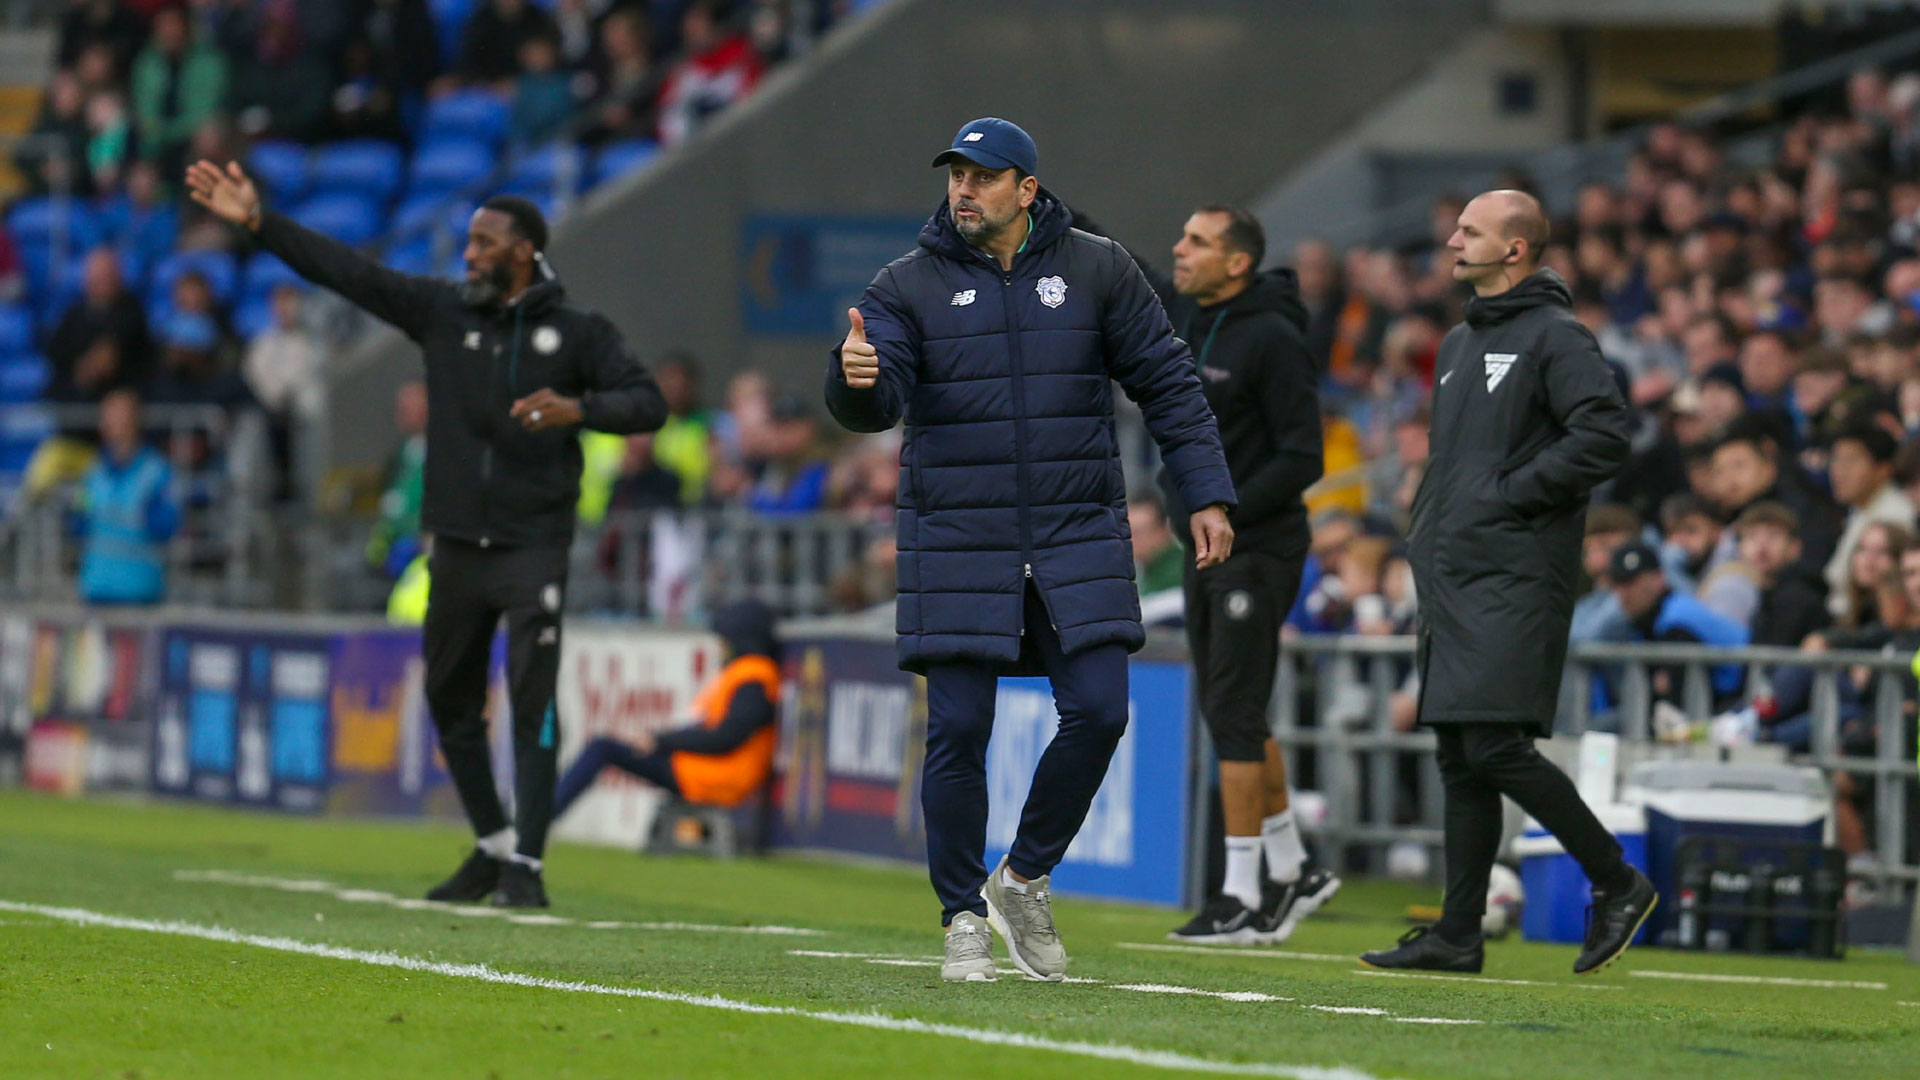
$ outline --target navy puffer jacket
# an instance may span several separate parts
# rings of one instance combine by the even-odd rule
[[[865,391],[846,386],[836,350],[827,378],[826,404],[839,422],[854,431],[881,431],[906,418],[897,516],[899,661],[909,671],[948,659],[997,662],[1010,672],[1034,669],[1022,651],[1023,591],[1031,578],[1068,654],[1115,641],[1135,650],[1144,642],[1114,422],[1113,381],[1137,403],[1188,506],[1234,505],[1235,497],[1215,424],[1186,344],[1176,337],[1154,292],[1124,249],[1113,241],[1071,228],[1066,205],[1043,189],[1032,208],[1032,233],[1010,270],[960,238],[943,203],[920,233],[920,246],[881,270],[858,304],[882,367],[878,383]]]

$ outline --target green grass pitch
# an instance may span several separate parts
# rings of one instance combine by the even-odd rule
[[[1224,1073],[1343,1080],[1413,1078],[1920,1077],[1920,970],[1894,954],[1857,951],[1843,963],[1635,950],[1596,978],[1572,977],[1573,947],[1495,942],[1484,977],[1404,978],[1363,972],[1348,958],[1400,934],[1405,904],[1435,900],[1431,890],[1357,881],[1278,950],[1165,951],[1174,912],[1061,898],[1056,913],[1078,983],[940,984],[937,909],[919,872],[793,859],[710,862],[561,846],[548,859],[551,917],[520,920],[410,902],[462,857],[467,839],[452,827],[301,819],[172,805],[68,801],[24,793],[0,793],[0,1077],[314,1077],[977,1077],[1012,1068],[1083,1077]]]

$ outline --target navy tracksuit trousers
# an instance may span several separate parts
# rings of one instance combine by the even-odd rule
[[[1027,589],[1024,630],[1051,683],[1060,723],[1058,731],[1039,761],[1009,860],[1010,869],[1030,880],[1050,873],[1058,864],[1083,823],[1126,726],[1129,711],[1127,649],[1121,644],[1107,644],[1066,656],[1036,590]],[[987,876],[984,860],[988,811],[986,753],[995,713],[999,669],[992,663],[963,661],[931,664],[927,671],[928,723],[922,792],[930,876],[943,908],[943,926],[961,911],[987,913],[980,892]]]

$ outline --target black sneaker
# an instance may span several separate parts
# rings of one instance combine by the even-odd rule
[[[1471,945],[1455,945],[1444,940],[1432,926],[1419,926],[1404,934],[1394,949],[1363,953],[1359,960],[1365,966],[1383,969],[1406,969],[1474,973],[1482,972],[1484,957],[1484,942],[1477,937]]]
[[[1260,943],[1260,933],[1256,926],[1260,913],[1247,908],[1239,899],[1221,894],[1208,902],[1192,920],[1167,935],[1170,940],[1211,945],[1250,945]]]
[[[1624,953],[1657,903],[1658,895],[1650,880],[1636,868],[1631,868],[1633,881],[1626,888],[1614,890],[1593,889],[1593,902],[1588,911],[1588,925],[1583,947],[1574,965],[1575,974],[1589,974],[1604,968]]]
[[[1343,882],[1329,870],[1317,869],[1303,875],[1294,882],[1284,885],[1269,881],[1265,882],[1263,902],[1256,925],[1262,944],[1276,945],[1286,941],[1302,921],[1320,908],[1338,892]]]
[[[450,902],[473,902],[487,898],[499,884],[502,862],[476,847],[453,875],[426,893],[427,900]]]
[[[540,872],[522,863],[509,861],[503,865],[498,884],[492,895],[491,902],[493,906],[505,908],[547,908],[549,904]]]

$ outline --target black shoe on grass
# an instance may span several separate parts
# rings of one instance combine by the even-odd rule
[[[1574,966],[1575,974],[1590,974],[1604,968],[1622,955],[1657,903],[1658,895],[1650,880],[1636,868],[1629,868],[1632,872],[1632,884],[1612,890],[1594,889],[1583,948]]]
[[[1170,940],[1198,944],[1221,945],[1251,945],[1260,943],[1261,935],[1257,927],[1261,914],[1247,908],[1239,899],[1221,894],[1209,901],[1198,914],[1185,924],[1167,934]]]
[[[549,904],[540,872],[522,863],[509,861],[503,865],[498,884],[492,895],[491,902],[494,907],[507,908],[547,908]]]
[[[486,898],[498,887],[503,863],[476,847],[453,875],[429,891],[426,896],[427,900],[447,902],[475,902]]]
[[[1483,970],[1484,946],[1480,937],[1468,945],[1455,945],[1442,938],[1432,926],[1421,926],[1404,933],[1395,949],[1366,952],[1359,959],[1364,966],[1383,969],[1423,970],[1477,974]]]

